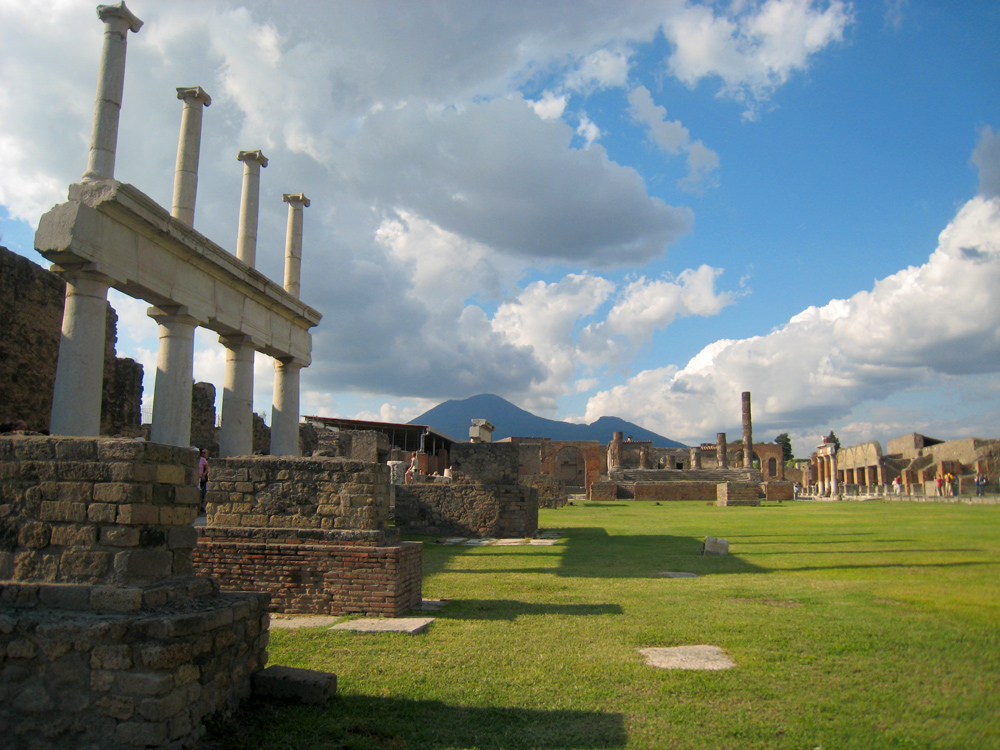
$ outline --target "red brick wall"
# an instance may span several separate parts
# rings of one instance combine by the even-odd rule
[[[712,502],[716,501],[716,484],[712,482],[697,482],[671,481],[669,482],[636,482],[634,491],[636,500],[653,501],[691,501]]]
[[[394,546],[367,546],[242,539],[221,540],[201,536],[194,552],[194,565],[198,574],[217,577],[222,591],[261,591],[271,594],[270,611],[306,614],[345,614],[358,613],[394,617],[420,606],[422,594],[422,544],[404,543]]]
[[[794,500],[794,485],[789,482],[766,482],[764,485],[766,499],[770,501],[777,501]]]

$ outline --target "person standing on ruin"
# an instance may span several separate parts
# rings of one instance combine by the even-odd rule
[[[208,461],[209,453],[207,448],[203,448],[200,452],[198,467],[200,494],[200,509],[203,513],[206,509],[206,502],[208,478]]]
[[[893,487],[894,493],[897,499],[901,498],[902,490],[902,485],[901,478],[898,476],[893,479]]]

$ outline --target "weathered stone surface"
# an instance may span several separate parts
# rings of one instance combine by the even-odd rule
[[[362,633],[399,632],[414,635],[424,632],[430,624],[434,622],[435,618],[380,618],[378,619],[360,619],[350,620],[333,626],[329,630],[343,630]]]
[[[337,686],[336,674],[304,669],[280,666],[271,666],[255,674],[253,678],[253,693],[259,697],[295,700],[309,704],[323,704],[335,697]]]
[[[702,551],[702,555],[727,555],[729,551],[729,544],[728,540],[707,536],[704,543]]]
[[[716,646],[706,645],[695,645],[665,648],[652,648],[640,649],[639,653],[644,656],[648,665],[665,669],[700,670],[709,670],[714,671],[734,668],[736,665],[722,649]]]

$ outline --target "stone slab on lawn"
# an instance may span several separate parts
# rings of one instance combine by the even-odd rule
[[[706,645],[640,649],[639,651],[646,659],[646,663],[650,666],[666,669],[699,670],[721,670],[730,669],[736,666],[724,650],[716,646]]]
[[[281,666],[271,666],[254,674],[252,678],[252,687],[254,695],[260,697],[297,700],[309,704],[324,704],[336,695],[337,679],[336,674],[305,669]]]
[[[710,536],[706,536],[702,551],[702,555],[727,555],[729,551],[729,544],[728,540]]]
[[[279,629],[294,629],[328,626],[343,618],[341,616],[319,615],[300,615],[278,614],[271,613],[270,618],[270,629],[274,630]]]
[[[329,630],[344,630],[364,633],[399,632],[413,635],[423,632],[436,618],[367,618],[346,621],[333,626]]]
[[[662,571],[657,573],[658,576],[668,578],[696,578],[699,576],[695,573],[687,572]]]
[[[548,538],[538,538],[529,540],[529,545],[534,546],[553,546],[557,540]]]
[[[421,604],[418,609],[425,611],[435,611],[450,603],[453,600],[447,599],[442,599],[438,600],[430,599],[423,599]]]

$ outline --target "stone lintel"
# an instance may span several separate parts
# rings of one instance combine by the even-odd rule
[[[115,4],[101,5],[97,5],[97,15],[102,22],[108,22],[109,19],[123,19],[127,24],[126,28],[135,33],[139,32],[144,22],[134,15],[126,6],[125,2],[120,2]]]
[[[186,103],[190,100],[201,103],[206,107],[210,106],[212,101],[211,96],[198,85],[193,87],[177,87],[176,90],[178,99],[182,100]]]
[[[206,322],[190,314],[190,310],[185,306],[168,306],[164,305],[151,307],[147,309],[147,315],[155,321],[160,322],[160,320],[173,320],[178,322],[196,326],[202,326]]]
[[[262,167],[267,167],[269,162],[266,156],[263,155],[262,151],[258,149],[259,150],[243,150],[239,151],[237,158],[238,161],[247,163],[252,162],[256,162]]]
[[[296,194],[283,194],[282,200],[294,206],[299,206],[308,207],[311,205],[311,201],[306,197],[304,193],[300,193]]]
[[[68,202],[56,206],[41,218],[34,245],[46,259],[66,270],[83,267],[111,278],[115,288],[158,307],[187,306],[191,315],[205,321],[203,325],[223,335],[244,334],[252,337],[256,349],[273,357],[291,357],[307,366],[311,361],[311,337],[307,330],[320,322],[322,315],[188,225],[171,217],[168,211],[133,186],[113,180],[98,180],[70,185]]]

